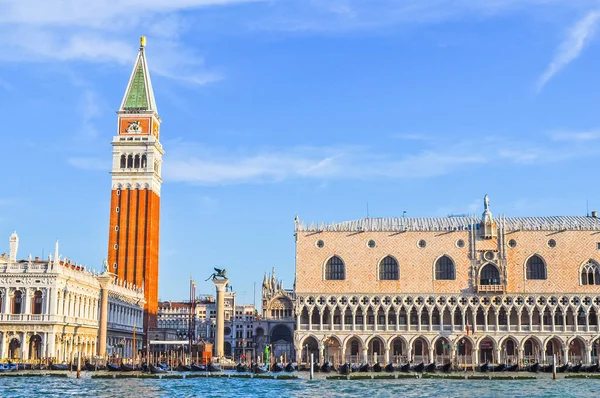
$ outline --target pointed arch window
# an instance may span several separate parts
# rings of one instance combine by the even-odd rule
[[[334,256],[327,261],[326,266],[325,272],[326,280],[345,280],[345,265],[342,259],[338,256]]]
[[[127,162],[127,168],[133,168],[133,157],[130,153],[130,155],[128,155]]]
[[[437,260],[435,266],[435,274],[436,280],[456,280],[455,271],[455,265],[453,261],[448,256],[444,255]]]
[[[594,261],[591,260],[583,266],[581,272],[581,285],[600,285],[600,266]]]
[[[122,154],[124,155],[121,155],[120,160],[120,168],[126,168],[126,155]]]
[[[482,268],[480,275],[480,285],[500,285],[500,277],[498,268],[494,264],[488,263]]]
[[[140,158],[139,154],[136,154],[134,158],[134,168],[140,168]]]
[[[527,260],[526,267],[526,275],[528,280],[543,280],[547,279],[546,270],[546,266],[542,258],[538,255],[534,255]]]
[[[38,290],[38,291],[35,292],[33,296],[32,311],[33,314],[42,314],[42,302],[43,304],[42,292]]]
[[[379,274],[379,280],[399,280],[399,267],[398,262],[394,258],[390,256],[386,256],[380,263]]]

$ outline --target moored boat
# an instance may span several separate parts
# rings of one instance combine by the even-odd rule
[[[436,366],[435,362],[434,362],[430,364],[425,368],[425,372],[435,372],[436,368]]]
[[[355,364],[353,364],[350,368],[351,372],[354,373],[359,371],[359,366],[358,366]]]
[[[108,363],[106,366],[107,370],[110,371],[121,371],[120,366],[112,363]]]
[[[283,366],[281,364],[275,363],[271,366],[271,371],[274,372],[282,372],[283,370]]]
[[[262,367],[257,364],[254,364],[252,368],[252,373],[257,374],[262,374],[268,372],[268,369],[265,367],[267,366],[262,366]]]
[[[210,372],[221,372],[222,370],[220,366],[210,363],[207,369]]]
[[[451,366],[452,364],[453,363],[449,362],[442,365],[441,370],[443,372],[449,372],[451,370]]]
[[[399,371],[404,372],[410,372],[410,363],[407,363],[399,366]]]
[[[512,364],[514,365],[510,365],[505,368],[505,371],[517,371],[518,369],[518,364]]]
[[[490,369],[490,371],[495,372],[500,372],[505,370],[506,366],[505,364],[498,364]]]
[[[590,373],[595,372],[598,370],[598,364],[596,364],[587,366],[586,367],[581,369],[581,371]]]
[[[293,372],[297,369],[296,368],[291,361],[286,366],[284,370],[287,372]]]
[[[239,372],[248,372],[248,367],[240,363],[239,362],[236,366],[236,371]]]
[[[377,372],[378,373],[382,371],[382,367],[380,363],[378,362],[373,365],[373,372]]]
[[[416,365],[411,369],[415,372],[421,372],[423,371],[425,366],[423,362],[422,362],[417,365]]]
[[[489,369],[489,364],[490,363],[486,362],[482,364],[480,364],[477,368],[477,370],[481,372],[487,372]]]
[[[124,372],[130,372],[135,370],[134,365],[130,364],[122,363],[120,367],[120,370]]]
[[[50,369],[53,370],[58,370],[62,371],[69,370],[69,365],[65,364],[50,364]],[[15,368],[16,370],[16,367]]]
[[[325,362],[321,367],[320,371],[326,373],[330,373],[331,371],[335,371],[335,369],[329,362]]]
[[[151,364],[149,366],[150,373],[153,374],[164,374],[168,371],[158,366],[155,366]]]
[[[393,363],[390,363],[385,366],[385,370],[386,372],[390,372],[391,373],[395,371],[396,369]]]
[[[581,370],[582,364],[577,364],[579,365],[570,366],[568,369],[569,372],[577,373],[578,372]]]
[[[348,374],[351,372],[351,367],[349,363],[345,363],[338,367],[338,372],[341,374],[347,375]]]
[[[567,371],[569,367],[569,365],[568,363],[557,367],[557,373],[563,373]]]
[[[533,363],[535,364],[528,365],[526,368],[527,371],[530,372],[537,372],[539,369],[539,363]]]
[[[361,364],[359,367],[359,372],[367,372],[371,371],[371,366],[367,363],[365,364]]]
[[[191,366],[191,370],[195,372],[203,371],[207,371],[207,367],[205,365],[201,365],[193,364]]]
[[[181,364],[175,369],[179,372],[187,372],[191,371],[191,366],[186,365],[182,364]]]

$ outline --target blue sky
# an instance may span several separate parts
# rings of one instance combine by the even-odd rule
[[[600,152],[600,95],[598,30],[600,5],[597,1],[507,0],[404,1],[378,0],[170,0],[77,1],[29,0],[0,2],[0,112],[3,122],[3,188],[0,194],[0,231],[4,231],[6,251],[10,234],[15,228],[21,238],[19,258],[50,253],[57,237],[64,256],[99,270],[107,252],[110,182],[111,140],[116,131],[116,114],[136,55],[139,35],[148,36],[147,53],[159,112],[163,121],[161,137],[165,151],[163,174],[160,262],[160,299],[185,299],[190,274],[199,281],[198,292],[214,292],[204,279],[214,266],[226,268],[241,301],[251,302],[254,281],[259,291],[263,273],[274,266],[287,287],[292,287],[294,268],[293,218],[297,213],[304,222],[341,221],[365,217],[368,202],[370,217],[427,216],[482,212],[482,196],[489,193],[492,212],[508,215],[581,215],[599,207],[596,160]]]

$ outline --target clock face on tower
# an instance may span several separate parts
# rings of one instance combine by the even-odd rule
[[[141,126],[139,121],[131,121],[133,122],[129,122],[129,124],[126,130],[128,132],[126,133],[134,134],[138,134],[142,132]]]

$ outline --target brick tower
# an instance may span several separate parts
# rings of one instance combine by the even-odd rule
[[[119,110],[118,115],[117,134],[113,139],[112,185],[108,253],[108,264],[119,279],[144,287],[146,302],[144,321],[144,331],[149,327],[156,327],[156,317],[158,305],[159,233],[160,208],[161,170],[163,150],[159,140],[160,123],[145,54],[145,38],[141,37],[138,55]]]

